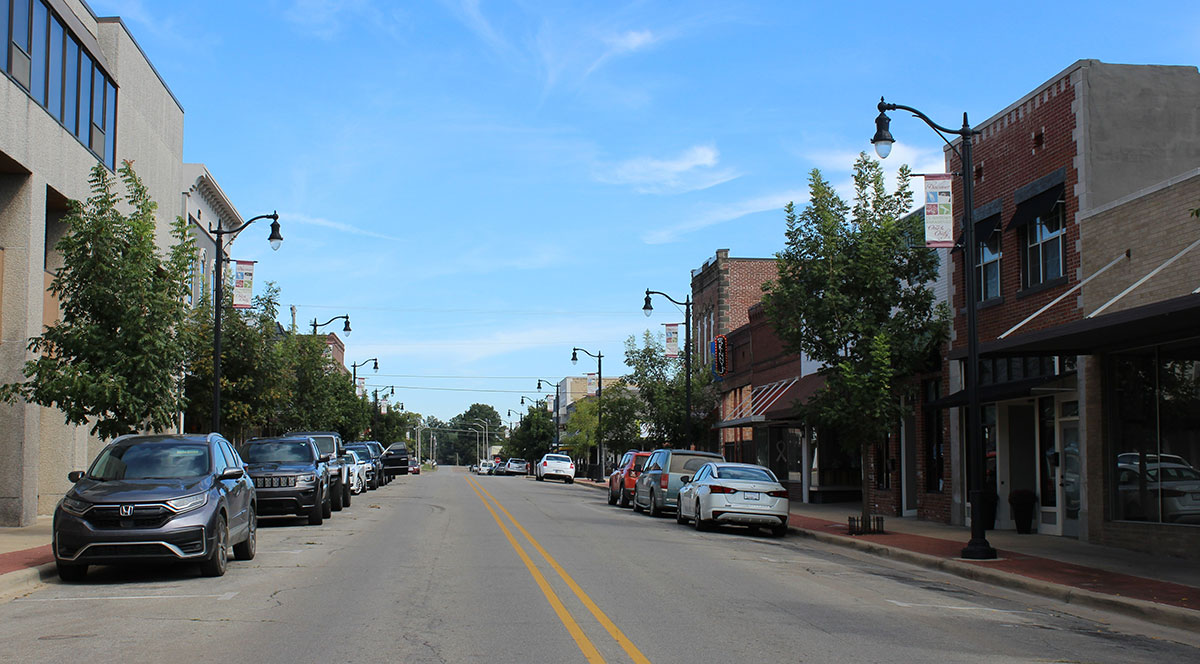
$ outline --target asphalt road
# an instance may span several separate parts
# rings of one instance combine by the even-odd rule
[[[190,567],[92,568],[85,584],[51,584],[0,606],[0,635],[5,661],[36,662],[89,661],[166,662],[209,660],[268,662],[887,662],[1131,662],[1200,661],[1200,637],[1008,591],[794,537],[780,540],[731,528],[709,534],[607,505],[602,491],[517,477],[472,477],[459,468],[444,467],[436,473],[400,478],[385,488],[356,497],[352,506],[317,528],[289,520],[262,524],[256,560],[232,563],[225,577],[207,580]]]

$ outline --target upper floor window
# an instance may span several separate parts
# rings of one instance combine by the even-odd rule
[[[1065,259],[1064,232],[1064,205],[1058,202],[1045,214],[1039,216],[1025,228],[1025,236],[1023,262],[1023,286],[1027,288],[1045,283],[1063,276]]]
[[[1000,296],[1000,267],[1001,251],[1000,242],[1001,234],[996,232],[989,234],[987,238],[979,241],[975,261],[975,265],[977,281],[977,300],[983,301]]]

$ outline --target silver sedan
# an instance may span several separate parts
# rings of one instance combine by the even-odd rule
[[[685,484],[680,490],[676,521],[682,525],[692,521],[697,530],[706,530],[717,524],[729,524],[768,528],[775,537],[786,535],[789,509],[789,493],[769,469],[759,465],[725,462],[712,462],[701,467],[692,478],[685,478]]]

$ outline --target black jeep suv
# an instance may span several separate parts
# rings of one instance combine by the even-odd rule
[[[332,508],[329,487],[329,473],[326,464],[312,437],[291,437],[255,438],[246,442],[242,451],[247,471],[253,480],[258,496],[259,515],[293,515],[307,518],[310,525],[320,525],[331,513]]]
[[[296,436],[312,438],[319,450],[327,466],[329,474],[329,490],[332,511],[339,511],[344,507],[349,507],[351,503],[351,495],[349,469],[342,461],[345,450],[340,433],[329,431],[301,431],[299,432],[288,432],[285,436],[292,437]]]

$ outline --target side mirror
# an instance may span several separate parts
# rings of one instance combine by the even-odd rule
[[[692,478],[691,476],[682,476],[680,481],[684,484],[691,482]]]
[[[324,454],[320,456],[320,461],[324,462],[328,462],[329,461],[333,458],[333,454]]]
[[[85,471],[77,471],[70,471],[67,476],[69,481],[72,483],[76,483],[85,476]]]
[[[243,468],[229,467],[223,471],[219,477],[220,480],[234,480],[242,478],[245,474]]]

